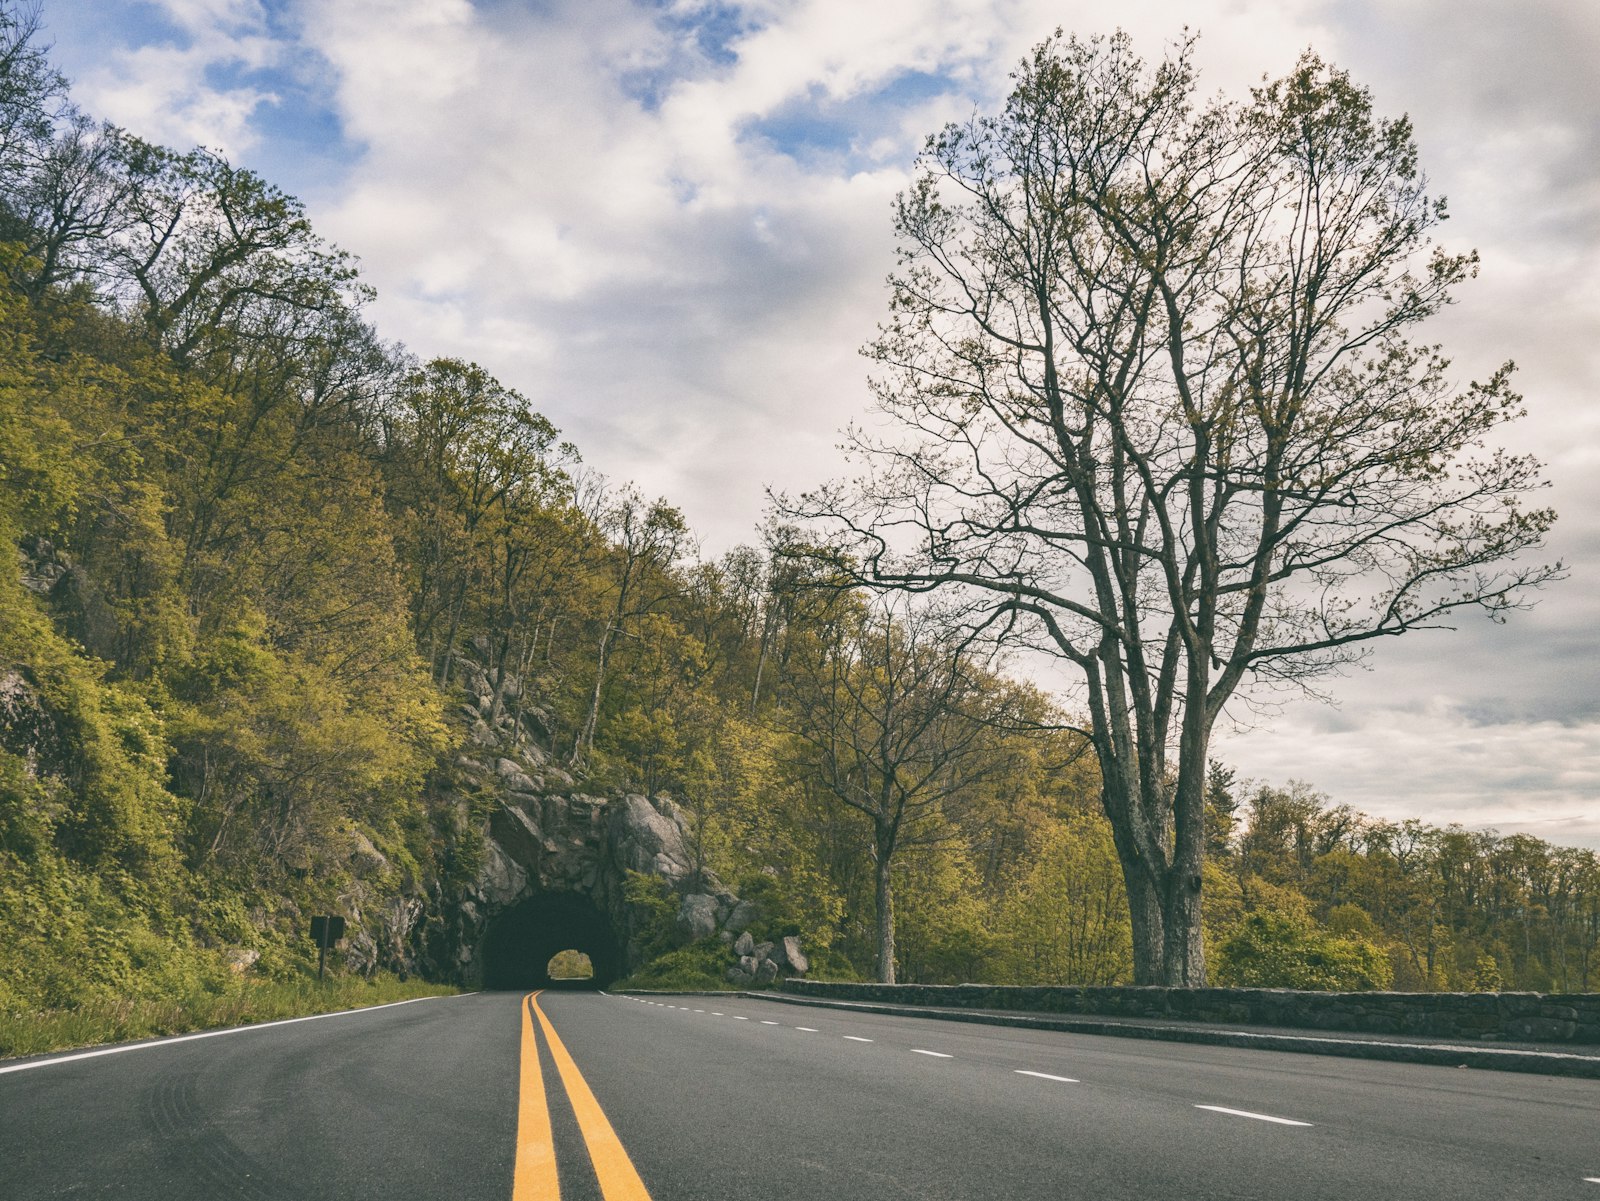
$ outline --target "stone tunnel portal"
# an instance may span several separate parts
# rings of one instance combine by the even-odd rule
[[[606,916],[585,897],[572,893],[542,893],[522,900],[489,921],[483,945],[483,988],[488,989],[527,990],[537,988],[602,989],[625,973],[622,945]],[[593,977],[580,980],[552,980],[547,970],[551,957],[568,948],[586,953],[593,966]]]

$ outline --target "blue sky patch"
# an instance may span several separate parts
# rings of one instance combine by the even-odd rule
[[[958,89],[955,81],[943,75],[907,70],[875,90],[842,100],[829,99],[817,86],[806,96],[794,98],[764,117],[745,123],[740,136],[767,141],[775,150],[809,166],[832,162],[847,173],[879,165],[867,149],[882,137],[902,137],[900,126],[905,110]]]
[[[268,0],[264,3],[267,31],[278,47],[279,61],[267,68],[252,68],[239,61],[214,61],[205,66],[204,84],[214,91],[252,90],[276,97],[255,106],[248,124],[257,141],[249,151],[239,156],[240,164],[256,171],[293,194],[305,196],[334,187],[363,148],[346,138],[333,103],[333,83],[327,62],[297,43],[287,0]],[[93,7],[58,4],[45,10],[46,38],[55,44],[51,56],[70,79],[82,79],[115,68],[116,57],[150,47],[191,48],[194,39],[159,6],[145,0],[105,1]]]
[[[654,11],[656,24],[671,40],[672,50],[664,60],[648,67],[627,71],[619,80],[623,92],[651,112],[658,110],[674,84],[680,80],[731,67],[739,59],[732,45],[739,39],[759,29],[761,24],[736,5],[710,0],[689,12],[675,12],[669,0],[641,0],[645,11]]]

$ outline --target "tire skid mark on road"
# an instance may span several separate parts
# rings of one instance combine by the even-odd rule
[[[169,1170],[216,1193],[249,1201],[270,1201],[274,1198],[292,1198],[304,1195],[273,1177],[263,1164],[253,1158],[217,1127],[196,1097],[194,1077],[188,1075],[160,1080],[144,1092],[142,1109],[145,1123],[159,1139],[158,1153]]]

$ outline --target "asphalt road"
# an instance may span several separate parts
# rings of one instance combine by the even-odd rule
[[[1600,1198],[1600,1082],[1117,1039],[823,1010],[733,998],[544,993],[531,1005],[515,993],[431,1000],[206,1037],[146,1044],[124,1053],[0,1063],[0,1198],[108,1197],[176,1201],[228,1198],[463,1199],[574,1201],[805,1199],[1068,1199],[1513,1198]]]

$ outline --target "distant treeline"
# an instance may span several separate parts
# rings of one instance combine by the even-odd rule
[[[795,531],[772,525],[756,545],[706,561],[676,508],[595,476],[528,400],[469,362],[421,358],[380,338],[361,312],[368,297],[352,259],[317,236],[298,201],[209,151],[172,152],[79,113],[17,6],[0,10],[0,537],[16,556],[0,576],[0,1011],[229,988],[237,969],[288,979],[306,969],[305,915],[346,912],[365,967],[386,966],[385,915],[407,901],[438,907],[477,869],[482,813],[446,799],[465,724],[457,715],[465,657],[488,673],[494,710],[511,716],[589,788],[672,792],[692,815],[701,861],[802,936],[822,974],[870,975],[891,964],[903,980],[1113,983],[1130,977],[1127,907],[1093,768],[1069,722],[953,618],[838,588]],[[1218,981],[1321,987],[1593,987],[1600,976],[1600,873],[1595,856],[1527,839],[1373,822],[1297,788],[1246,787],[1214,769],[1207,924]]]

